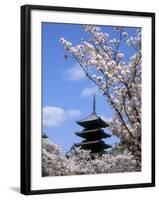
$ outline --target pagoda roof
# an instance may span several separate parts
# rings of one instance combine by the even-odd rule
[[[111,145],[105,143],[104,141],[100,140],[96,140],[94,141],[84,141],[80,143],[76,143],[75,146],[78,146],[76,147],[81,146],[83,148],[89,149],[92,150],[97,150],[98,148],[105,149],[111,148]]]
[[[96,128],[98,129],[89,129],[91,130],[84,129],[84,130],[79,132],[75,132],[76,135],[83,138],[92,140],[95,139],[99,139],[111,137],[112,136],[104,132],[104,130],[102,129]]]
[[[47,139],[49,137],[45,134],[43,134],[42,137],[43,139]]]
[[[76,123],[85,128],[105,128],[109,126],[109,124],[108,124],[95,113],[97,112],[93,112],[92,114],[85,118],[81,120],[77,121],[76,122]]]

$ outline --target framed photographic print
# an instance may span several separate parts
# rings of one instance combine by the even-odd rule
[[[83,8],[57,7],[33,5],[23,5],[21,9],[21,194],[36,194],[85,191],[128,188],[147,187],[155,186],[155,13],[124,11],[102,10]]]

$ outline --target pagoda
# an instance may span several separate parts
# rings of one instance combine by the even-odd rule
[[[111,146],[105,143],[102,139],[107,138],[112,136],[104,132],[103,128],[105,128],[109,126],[109,125],[96,114],[96,104],[95,95],[94,93],[93,102],[93,110],[92,114],[85,118],[75,122],[79,125],[83,127],[83,130],[79,132],[75,132],[76,135],[84,139],[81,143],[78,143],[74,144],[74,146],[79,147],[86,150],[91,150],[91,153],[98,153],[102,152],[106,149],[110,148]]]
[[[44,133],[42,133],[42,137],[43,139],[47,139],[49,137]]]

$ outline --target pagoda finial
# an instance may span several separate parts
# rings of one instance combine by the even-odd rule
[[[95,94],[94,92],[93,101],[93,113],[97,112],[96,111],[96,103]]]

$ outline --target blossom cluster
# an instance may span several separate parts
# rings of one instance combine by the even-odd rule
[[[42,139],[42,172],[43,176],[52,176],[73,175],[88,174],[109,173],[130,172],[141,171],[140,167],[136,167],[136,161],[134,160],[132,155],[128,153],[120,154],[115,156],[110,154],[104,154],[101,156],[95,155],[93,159],[92,160],[92,156],[88,150],[84,150],[79,148],[74,148],[66,157],[62,151],[59,145],[52,143],[48,138],[46,139]]]

